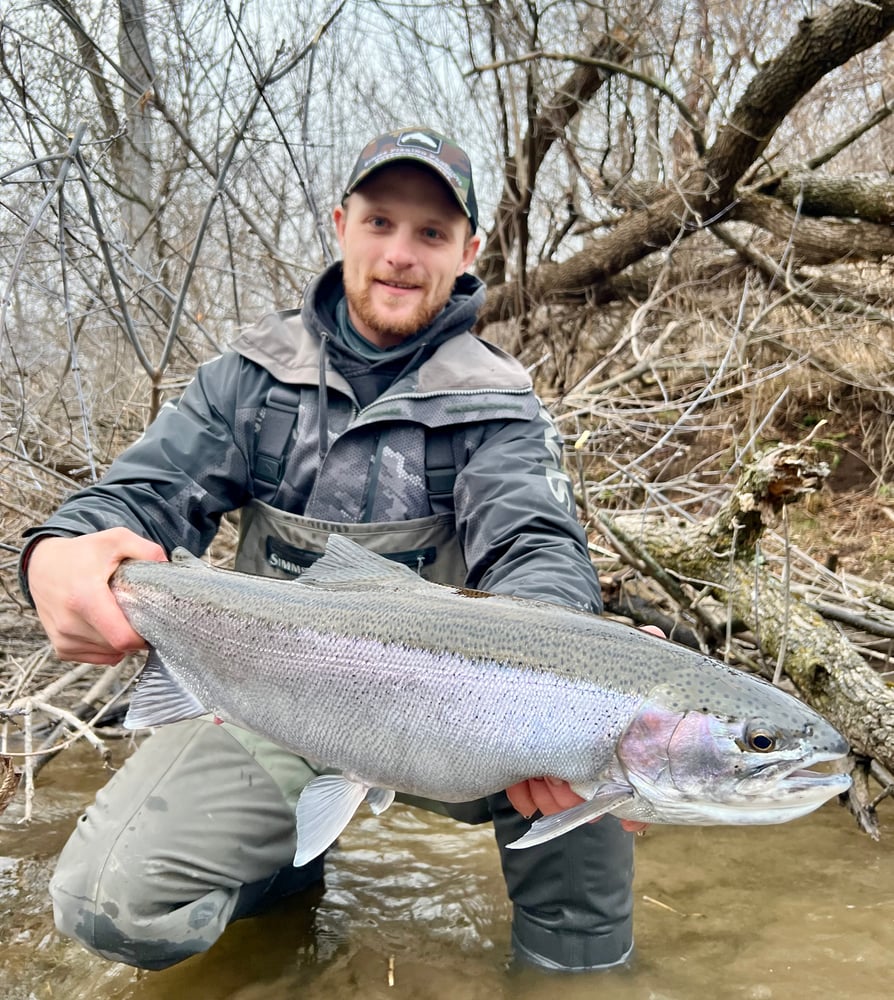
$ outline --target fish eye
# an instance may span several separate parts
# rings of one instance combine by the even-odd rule
[[[756,728],[746,733],[746,738],[748,749],[760,753],[764,753],[772,751],[776,746],[776,739],[774,735],[765,729],[760,728]]]

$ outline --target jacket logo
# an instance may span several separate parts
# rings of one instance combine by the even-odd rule
[[[545,421],[544,434],[544,444],[552,463],[544,463],[544,471],[550,491],[558,502],[567,510],[573,514],[576,510],[570,480],[562,468],[563,442],[546,410],[541,405],[540,416]]]

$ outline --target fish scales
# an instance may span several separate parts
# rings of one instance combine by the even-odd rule
[[[134,625],[210,711],[294,748],[313,760],[360,774],[370,782],[456,802],[497,791],[534,773],[568,772],[568,780],[583,780],[610,757],[621,726],[640,699],[636,694],[623,694],[586,677],[580,662],[571,670],[575,645],[551,620],[555,608],[542,604],[526,616],[507,598],[493,598],[496,620],[485,620],[468,606],[479,601],[443,592],[448,607],[413,595],[324,590],[251,577],[251,599],[245,600],[244,581],[236,574],[210,573],[182,583],[147,563],[126,568],[118,585],[118,598],[127,607],[127,586],[139,590],[141,598],[128,609]],[[203,668],[213,642],[217,668],[212,676]],[[358,752],[345,732],[358,734]],[[497,648],[500,660],[482,653]],[[532,645],[542,653],[532,661]]]
[[[331,843],[365,796],[376,811],[386,808],[396,791],[444,801],[463,801],[496,792],[528,777],[551,776],[568,781],[584,802],[538,822],[512,847],[538,844],[605,813],[652,822],[753,824],[779,822],[805,814],[850,786],[847,774],[809,771],[813,765],[845,756],[848,743],[818,713],[768,683],[684,647],[586,612],[543,603],[440,587],[338,535],[330,537],[324,556],[296,582],[212,570],[187,554],[167,563],[124,562],[112,579],[112,589],[126,615],[164,663],[150,658],[125,723],[136,728],[209,712],[275,741],[334,772],[313,779],[299,796],[296,864],[305,863]]]

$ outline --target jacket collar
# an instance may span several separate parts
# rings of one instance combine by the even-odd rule
[[[474,276],[466,274],[459,278],[451,300],[429,329],[438,346],[418,369],[408,372],[384,396],[407,391],[419,393],[478,391],[522,391],[532,389],[531,380],[524,368],[506,352],[468,333],[485,295],[484,285]],[[258,364],[281,382],[298,385],[319,385],[322,333],[333,337],[335,330],[333,282],[341,283],[341,265],[336,263],[317,277],[308,287],[303,308],[268,314],[253,326],[240,333],[230,345],[233,351]],[[347,381],[326,360],[326,386],[352,395]]]

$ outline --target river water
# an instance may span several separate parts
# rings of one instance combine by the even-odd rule
[[[82,808],[105,778],[92,750],[72,748],[40,774],[34,821],[21,825],[21,795],[0,819],[0,999],[5,1000],[181,1000],[356,1000],[581,1000],[597,996],[614,1000],[775,1000],[783,998],[886,1000],[894,996],[894,823],[884,811],[880,844],[858,832],[849,814],[833,802],[807,818],[779,827],[735,828],[652,827],[637,841],[636,912],[637,957],[630,971],[570,976],[515,969],[509,965],[509,912],[490,828],[466,827],[397,804],[382,817],[358,814],[330,856],[325,891],[285,902],[263,916],[234,924],[211,951],[164,972],[144,973],[91,956],[55,933],[45,890],[54,860]]]

